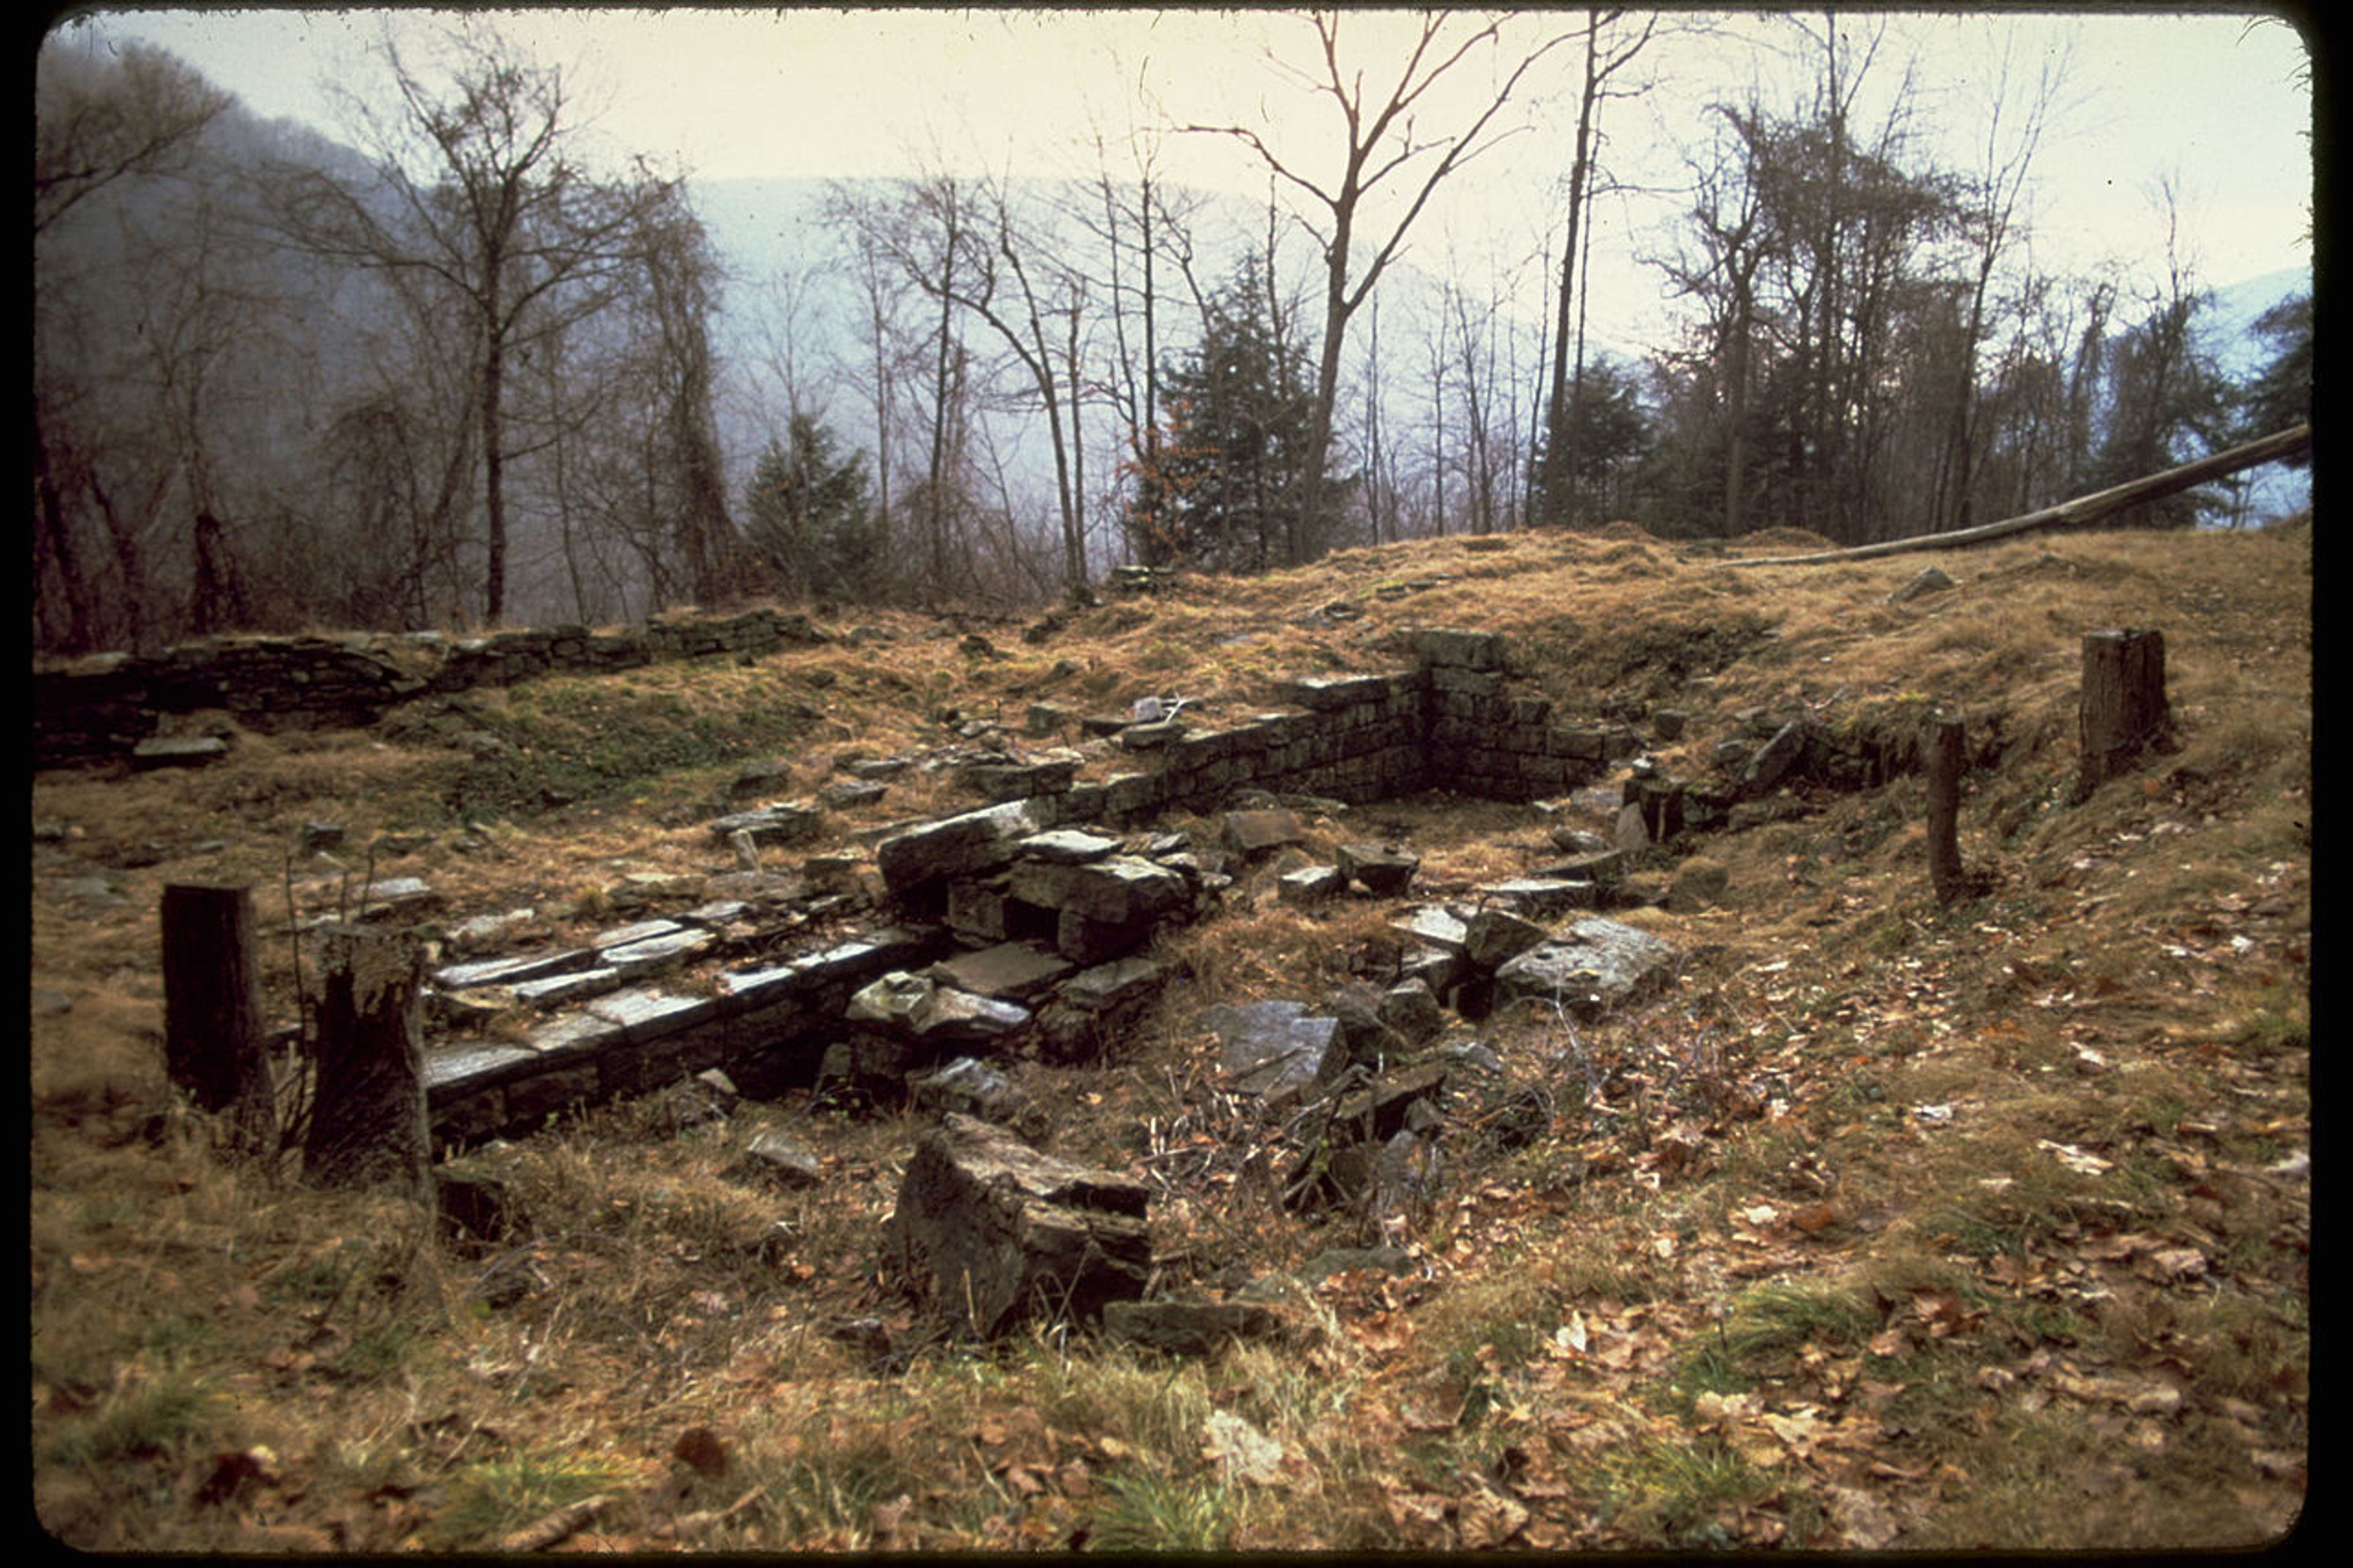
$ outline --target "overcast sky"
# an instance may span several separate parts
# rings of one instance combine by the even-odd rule
[[[529,10],[485,12],[539,62],[562,65],[612,140],[704,177],[896,175],[922,164],[1028,174],[1091,174],[1095,130],[1115,142],[1134,124],[1246,122],[1315,178],[1335,168],[1337,121],[1330,104],[1268,60],[1319,70],[1312,30],[1300,15],[1268,11],[819,10]],[[2038,262],[2068,270],[2152,258],[2164,238],[2150,193],[2161,178],[2174,181],[2199,276],[2216,286],[2309,262],[2310,94],[2297,75],[2305,43],[2289,26],[2188,6],[2158,13],[1909,14],[1890,18],[1867,79],[1864,110],[1891,101],[1909,64],[1921,126],[1947,164],[1966,167],[1982,155],[1987,93],[2006,45],[2014,78],[2064,60],[2059,103],[2035,161]],[[200,9],[93,12],[67,25],[165,46],[259,113],[339,130],[326,87],[371,80],[370,48],[392,16],[400,38],[423,38],[446,14],[425,11]],[[1767,108],[1790,105],[1815,67],[1794,29],[1757,14],[1732,13],[1725,32],[1655,43],[1637,69],[1651,90],[1606,108],[1609,163],[1629,184],[1663,189],[1683,171],[1678,143],[1699,127],[1707,100],[1746,97],[1753,82]],[[1529,128],[1468,167],[1415,234],[1426,266],[1446,252],[1534,251],[1547,186],[1565,174],[1577,50],[1562,46],[1529,78],[1514,119]],[[1664,193],[1611,203],[1594,262],[1619,282],[1607,312],[1630,334],[1657,304],[1658,277],[1633,260],[1680,209]],[[1195,134],[1166,142],[1163,170],[1187,183],[1264,195],[1266,173],[1229,139]],[[1412,16],[1350,14],[1343,20],[1343,52],[1373,78],[1395,69]],[[1537,11],[1512,24],[1519,52],[1583,15]],[[1425,125],[1444,127],[1468,98],[1430,103]],[[1479,59],[1457,84],[1474,97],[1491,78]],[[1873,16],[1841,13],[1852,38],[1869,37]]]

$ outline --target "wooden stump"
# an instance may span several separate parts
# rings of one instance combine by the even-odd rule
[[[2080,804],[2105,781],[2124,772],[2142,752],[2170,740],[2170,721],[2165,689],[2163,633],[2154,629],[2120,629],[2085,633],[2082,644],[2082,682],[2079,701],[2079,775],[2072,799]]]
[[[1937,712],[1932,722],[1927,751],[1927,829],[1929,863],[1932,884],[1940,903],[1950,904],[1960,896],[1966,884],[1956,833],[1965,749],[1964,721]]]
[[[417,1006],[424,969],[422,951],[411,939],[396,933],[347,925],[328,928],[320,942],[323,973],[316,1011],[317,1075],[304,1152],[304,1175],[318,1185],[386,1187],[422,1198],[429,1194],[430,1149]]]
[[[277,1110],[253,944],[253,904],[249,889],[175,883],[164,889],[160,912],[165,1001],[165,1051],[168,1079],[205,1110],[229,1113],[238,1142],[258,1150],[276,1145]]]

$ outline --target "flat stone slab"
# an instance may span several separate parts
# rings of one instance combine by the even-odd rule
[[[1528,876],[1478,886],[1477,893],[1522,913],[1542,918],[1577,909],[1596,908],[1599,892],[1591,880]]]
[[[139,742],[133,749],[132,759],[134,770],[144,771],[172,767],[200,767],[225,758],[229,749],[227,742],[217,737],[151,737]]]
[[[510,984],[507,992],[521,1005],[537,1007],[547,1006],[600,994],[617,988],[624,981],[620,970],[607,966],[599,966]]]
[[[681,930],[620,946],[600,950],[598,956],[604,963],[628,976],[668,967],[700,954],[717,943],[716,934],[706,930]]]
[[[1119,840],[1077,829],[1064,828],[1034,835],[1019,840],[1017,848],[1022,858],[1050,865],[1075,866],[1103,859],[1117,852],[1121,847]]]
[[[623,946],[677,932],[682,929],[678,921],[668,919],[649,919],[596,933],[589,939],[589,946],[600,951]]]
[[[823,1171],[818,1157],[786,1133],[770,1128],[753,1136],[726,1173],[739,1180],[761,1181],[788,1189],[799,1189],[816,1185],[822,1180]]]
[[[1248,860],[1269,855],[1287,847],[1303,843],[1306,833],[1294,813],[1280,807],[1227,812],[1220,820],[1220,838],[1226,849]]]
[[[1419,867],[1419,857],[1391,846],[1364,843],[1340,845],[1335,858],[1341,872],[1376,896],[1393,896],[1404,893]]]
[[[1013,942],[960,953],[936,963],[927,972],[931,977],[955,988],[982,996],[1019,1003],[1029,1001],[1076,970],[1073,963],[1036,943]]]
[[[714,998],[681,996],[641,988],[617,993],[590,1003],[588,1013],[620,1027],[625,1039],[632,1043],[657,1038],[717,1013],[719,1005]]]
[[[707,830],[716,838],[726,841],[738,833],[746,834],[751,842],[787,844],[801,841],[818,833],[822,822],[822,813],[814,805],[786,803],[717,818],[707,824]]]
[[[1468,939],[1467,923],[1450,910],[1439,906],[1423,906],[1389,923],[1392,929],[1424,944],[1458,954],[1463,952]]]
[[[1546,941],[1551,933],[1546,928],[1509,910],[1492,908],[1479,910],[1466,923],[1466,936],[1462,950],[1467,960],[1477,969],[1493,971],[1520,953]]]
[[[1058,994],[1065,1001],[1090,1013],[1113,1009],[1157,990],[1166,978],[1166,966],[1155,959],[1132,957],[1116,960],[1083,970],[1061,985]]]
[[[876,847],[876,863],[891,892],[897,894],[944,878],[967,876],[996,869],[1017,857],[1018,842],[1049,826],[1029,801],[1013,801],[925,823],[884,838]]]
[[[1240,1005],[1218,1004],[1200,1015],[1199,1023],[1218,1036],[1221,1046],[1220,1066],[1241,1090],[1270,1099],[1299,1092],[1337,1072],[1346,1058],[1338,1018],[1309,1015],[1305,1004],[1290,1000],[1271,1000]]]
[[[427,1050],[422,1055],[423,1080],[428,1098],[448,1098],[474,1088],[488,1086],[512,1075],[515,1070],[539,1059],[538,1052],[520,1047],[498,1045],[465,1045]]]
[[[829,782],[818,789],[818,797],[822,804],[830,808],[847,810],[878,802],[889,794],[890,785],[878,780],[849,779]]]
[[[1014,899],[1040,908],[1076,914],[1103,925],[1126,927],[1154,919],[1183,904],[1187,891],[1182,875],[1155,862],[1132,856],[1115,856],[1082,864],[1063,866],[1026,859],[1013,867],[1008,889]]]
[[[1284,902],[1298,905],[1308,905],[1327,900],[1338,895],[1346,887],[1346,879],[1337,868],[1329,866],[1311,866],[1282,874],[1278,879],[1278,897]]]
[[[448,966],[433,972],[432,980],[437,988],[451,992],[485,985],[506,985],[579,970],[591,964],[596,955],[590,948],[576,948],[512,958]]]
[[[1519,954],[1497,970],[1495,998],[1498,1008],[1523,1000],[1558,1005],[1581,1016],[1592,1016],[1663,988],[1683,954],[1678,945],[1654,934],[1608,919],[1591,918],[1578,921],[1558,936]]]

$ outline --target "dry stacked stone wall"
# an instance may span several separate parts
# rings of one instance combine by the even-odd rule
[[[99,764],[124,759],[157,730],[161,717],[217,708],[259,731],[365,726],[400,701],[558,673],[594,674],[655,662],[716,655],[754,655],[828,640],[804,615],[763,608],[733,617],[657,616],[642,627],[600,634],[580,626],[561,626],[456,639],[435,633],[340,637],[308,636],[222,639],[177,647],[159,655],[105,654],[33,673],[34,766],[40,768]]]
[[[1156,990],[1156,966],[1139,955],[1162,924],[1193,919],[1213,905],[1219,887],[1176,835],[1137,847],[1078,829],[1080,824],[1133,827],[1173,810],[1208,810],[1242,788],[1368,802],[1432,787],[1519,801],[1560,793],[1592,780],[1637,744],[1630,730],[1557,724],[1544,700],[1514,693],[1503,638],[1493,633],[1444,630],[1408,633],[1398,649],[1417,661],[1404,672],[1293,679],[1283,692],[1296,706],[1219,730],[1187,731],[1181,722],[1133,726],[1123,735],[1143,767],[1102,782],[1076,783],[1071,767],[1027,770],[1018,782],[1035,793],[903,827],[878,843],[875,861],[898,925],[803,956],[720,975],[708,994],[673,994],[648,986],[607,995],[512,1044],[449,1045],[428,1054],[429,1107],[438,1140],[459,1142],[525,1127],[570,1104],[643,1092],[713,1066],[754,1083],[806,1081],[857,1026],[856,994],[888,978],[912,997],[916,979],[934,988],[889,1055],[902,1061],[935,1026],[1031,1034],[1056,1055],[1081,1052],[1113,1013]],[[958,988],[991,973],[1005,981],[976,999]]]

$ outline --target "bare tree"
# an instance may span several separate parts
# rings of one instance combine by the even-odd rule
[[[352,111],[375,163],[373,185],[349,184],[316,169],[283,169],[279,182],[279,224],[295,243],[315,255],[370,270],[417,273],[433,280],[472,324],[474,362],[473,411],[483,472],[486,555],[482,615],[493,623],[505,614],[509,548],[506,488],[508,377],[512,360],[533,338],[604,308],[614,298],[619,274],[636,263],[648,212],[667,195],[667,183],[599,181],[575,155],[573,106],[561,71],[523,63],[493,30],[471,26],[448,36],[451,59],[448,86],[438,88],[387,37],[381,47],[399,102],[396,115],[381,116],[353,99]]]
[[[1422,135],[1415,117],[1427,94],[1476,53],[1495,53],[1504,48],[1500,19],[1463,31],[1452,13],[1426,12],[1407,58],[1386,88],[1367,89],[1364,71],[1344,68],[1340,57],[1341,13],[1318,11],[1309,17],[1320,50],[1321,75],[1302,78],[1339,110],[1345,128],[1338,179],[1311,177],[1303,149],[1276,151],[1249,126],[1187,126],[1187,131],[1228,135],[1251,151],[1277,178],[1320,210],[1321,222],[1311,226],[1322,247],[1324,267],[1323,327],[1310,451],[1301,471],[1309,490],[1303,511],[1313,530],[1321,519],[1343,343],[1348,322],[1400,251],[1432,194],[1448,176],[1507,132],[1490,130],[1532,67],[1570,35],[1554,35],[1535,46],[1511,65],[1466,125],[1451,134]],[[1366,239],[1372,259],[1356,271],[1356,229],[1366,198],[1399,174],[1410,191],[1402,213]]]
[[[1554,311],[1550,386],[1546,411],[1546,461],[1541,471],[1538,516],[1556,525],[1568,521],[1572,477],[1577,468],[1572,416],[1571,323],[1579,294],[1584,247],[1591,243],[1587,223],[1593,190],[1592,174],[1597,116],[1613,79],[1637,58],[1651,39],[1660,23],[1655,14],[1642,18],[1637,30],[1623,9],[1588,10],[1583,34],[1585,47],[1566,213],[1566,231]],[[1582,333],[1577,333],[1581,362]]]

